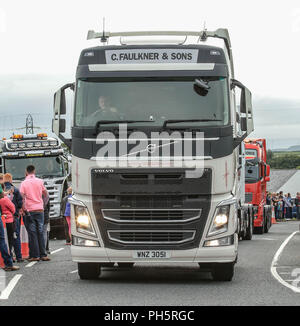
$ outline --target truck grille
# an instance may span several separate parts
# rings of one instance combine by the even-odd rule
[[[248,203],[252,202],[253,196],[253,194],[251,193],[245,193],[245,202]]]
[[[91,181],[93,197],[93,209],[105,248],[121,250],[149,250],[153,249],[176,250],[185,250],[198,248],[204,231],[211,204],[211,195],[212,173],[211,169],[205,169],[204,174],[199,178],[185,178],[185,170],[179,169],[152,169],[143,168],[139,169],[115,169],[110,173],[103,173],[97,169],[91,170]]]
[[[127,222],[137,222],[141,223],[154,222],[158,223],[171,222],[188,222],[200,218],[201,213],[201,209],[199,210],[188,209],[184,210],[172,209],[151,209],[147,210],[143,209],[136,209],[130,210],[126,209],[122,210],[116,209],[103,209],[102,212],[104,219],[112,221],[124,223]]]
[[[120,243],[127,244],[154,244],[152,243],[159,244],[178,244],[187,242],[193,240],[195,236],[195,231],[135,231],[126,231],[128,230],[119,231],[109,230],[108,233],[110,240]]]

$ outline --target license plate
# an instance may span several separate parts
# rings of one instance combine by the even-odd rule
[[[153,250],[142,250],[138,251],[135,251],[133,254],[133,258],[138,259],[166,259],[171,258],[171,254],[169,251]]]

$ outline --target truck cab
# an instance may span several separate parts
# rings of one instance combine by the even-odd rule
[[[64,152],[57,138],[50,137],[45,133],[37,134],[15,134],[9,139],[5,139],[1,141],[0,163],[1,173],[11,173],[13,177],[13,183],[18,188],[25,177],[25,170],[28,165],[34,165],[36,169],[36,176],[44,180],[45,187],[48,191],[50,199],[50,210],[49,214],[50,218],[51,232],[54,236],[57,232],[62,233],[63,229],[63,220],[61,214],[61,201],[66,192],[67,187],[68,165],[64,156]]]
[[[267,184],[270,180],[270,167],[267,163],[266,139],[245,139],[245,145],[246,165],[245,180],[246,202],[253,204],[254,214],[254,231],[259,234],[268,233],[272,223],[272,210],[271,206],[266,204],[267,190]]]
[[[77,69],[76,82],[67,84],[55,92],[53,130],[70,148],[72,153],[72,182],[74,194],[71,199],[72,241],[71,252],[73,261],[78,263],[79,276],[83,279],[96,278],[100,275],[102,267],[109,265],[130,266],[140,262],[148,264],[164,262],[177,264],[196,263],[203,269],[211,270],[214,280],[232,280],[238,249],[238,216],[244,213],[244,180],[241,176],[245,162],[239,158],[243,140],[253,131],[251,93],[243,84],[234,79],[234,69],[229,34],[226,28],[211,32],[206,30],[201,32],[175,31],[118,32],[114,33],[89,31],[87,39],[100,39],[103,45],[85,49],[81,53]],[[71,138],[65,138],[67,112],[65,94],[68,87],[75,92]],[[184,41],[146,41],[147,36],[172,37],[181,37]],[[212,38],[219,39],[225,43],[225,49],[204,43]],[[118,38],[121,44],[107,45],[112,38]],[[125,40],[125,38],[142,37],[140,41]],[[235,98],[237,89],[241,94],[240,98]]]

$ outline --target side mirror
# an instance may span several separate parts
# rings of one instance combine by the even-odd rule
[[[270,177],[270,165],[266,165],[266,169],[265,173],[266,177]]]
[[[69,140],[64,138],[61,134],[65,132],[66,128],[66,120],[59,117],[62,115],[66,115],[66,105],[65,90],[69,88],[74,91],[75,85],[74,83],[70,83],[65,85],[57,91],[54,95],[54,101],[53,110],[54,116],[52,122],[52,130],[69,148],[70,146],[70,142]]]
[[[243,136],[236,139],[236,145],[240,142],[242,141],[253,132],[254,128],[253,120],[252,105],[252,95],[250,91],[240,82],[234,79],[232,79],[231,84],[231,89],[237,87],[241,90],[240,107],[240,121],[241,131],[244,132]],[[239,122],[238,119],[237,122]]]

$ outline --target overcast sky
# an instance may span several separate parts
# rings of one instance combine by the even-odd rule
[[[256,127],[255,135],[264,136],[274,139],[278,138],[293,139],[291,145],[299,143],[300,105],[300,0],[273,1],[261,0],[247,0],[243,1],[233,0],[220,1],[187,0],[183,1],[165,0],[140,1],[132,0],[97,1],[91,0],[80,1],[54,0],[48,2],[35,0],[17,1],[0,1],[0,112],[6,116],[12,114],[27,113],[31,104],[35,113],[51,114],[53,93],[57,88],[74,79],[77,62],[80,52],[83,48],[99,44],[98,40],[87,41],[86,37],[88,29],[102,30],[102,17],[106,16],[106,29],[111,31],[144,30],[201,30],[205,22],[208,29],[213,30],[223,26],[229,29],[232,41],[235,62],[236,78],[248,86],[254,95]]]

